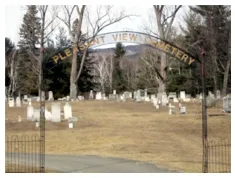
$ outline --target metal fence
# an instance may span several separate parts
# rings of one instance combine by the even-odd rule
[[[231,173],[231,142],[229,141],[207,141],[205,146],[206,148],[208,164],[207,171],[209,173]]]
[[[16,135],[12,135],[14,136],[6,136],[5,153],[5,172],[8,173],[36,173],[41,172],[40,169],[40,156],[41,158],[40,149],[40,140],[41,142],[39,135],[31,135],[33,136],[25,135],[20,136]]]

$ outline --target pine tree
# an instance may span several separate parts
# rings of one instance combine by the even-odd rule
[[[38,47],[39,43],[40,31],[41,26],[39,17],[37,17],[37,12],[38,14],[37,7],[34,5],[30,5],[28,6],[27,7],[27,11],[23,18],[23,22],[20,29],[20,40],[18,44],[20,48],[20,53],[18,69],[19,71],[19,75],[18,81],[20,88],[22,94],[37,94],[38,85],[39,81],[38,82],[39,70],[39,62],[35,57],[39,56],[39,51]]]
[[[124,79],[123,70],[121,68],[122,61],[124,56],[126,52],[123,45],[120,42],[116,44],[116,48],[114,50],[114,61],[113,66],[114,64],[113,79],[113,90],[114,88],[117,92],[118,93],[122,92],[126,90],[126,81]]]

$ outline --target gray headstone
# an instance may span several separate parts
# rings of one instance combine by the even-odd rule
[[[220,99],[221,98],[220,91],[221,90],[217,90],[217,94],[216,92],[217,96],[217,99]]]
[[[231,113],[231,97],[229,96],[225,97],[223,99],[223,111],[226,112]]]
[[[52,115],[52,122],[61,122],[61,112],[60,103],[53,103],[51,107]]]
[[[70,101],[70,96],[66,96],[66,101]]]

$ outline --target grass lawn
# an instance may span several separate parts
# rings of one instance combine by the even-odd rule
[[[179,115],[178,110],[175,115],[168,115],[168,108],[164,107],[157,111],[150,102],[136,103],[132,101],[123,102],[101,101],[81,101],[77,102],[71,102],[73,112],[73,116],[80,118],[75,124],[75,129],[69,129],[66,121],[59,123],[46,122],[46,154],[60,154],[95,155],[109,157],[125,158],[134,160],[145,161],[152,163],[160,167],[166,167],[171,170],[177,170],[185,172],[201,172],[202,168],[202,133],[201,108],[200,103],[184,103],[187,107],[187,115]],[[17,134],[26,134],[39,133],[39,128],[35,128],[35,123],[26,120],[26,106],[19,108],[10,108],[6,106],[6,135]],[[218,116],[208,117],[208,139],[217,140],[231,139],[231,116],[227,114],[224,116]],[[208,113],[221,113],[221,102],[216,108],[208,109]],[[22,119],[22,123],[17,123],[17,119],[20,114]],[[35,107],[39,108],[39,103],[32,103]],[[50,109],[51,102],[49,102],[45,105]],[[64,104],[62,101],[61,108]]]

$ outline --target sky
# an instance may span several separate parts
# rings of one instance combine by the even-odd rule
[[[117,31],[129,30],[133,31],[144,32],[144,27],[153,25],[152,21],[151,24],[149,16],[154,15],[153,8],[151,5],[136,6],[129,6],[131,5],[123,6],[118,5],[114,7],[115,10],[119,10],[123,8],[125,9],[128,14],[138,15],[133,17],[125,19],[122,21],[106,28],[101,32],[103,33]],[[26,12],[25,7],[22,5],[7,5],[5,8],[5,37],[7,37],[11,39],[15,44],[17,44],[19,40],[19,29],[22,23],[22,21],[23,17]],[[187,11],[188,7],[184,5],[184,7],[180,9],[177,15],[176,22],[175,20],[174,25],[178,26],[180,21],[182,24],[182,18]]]

